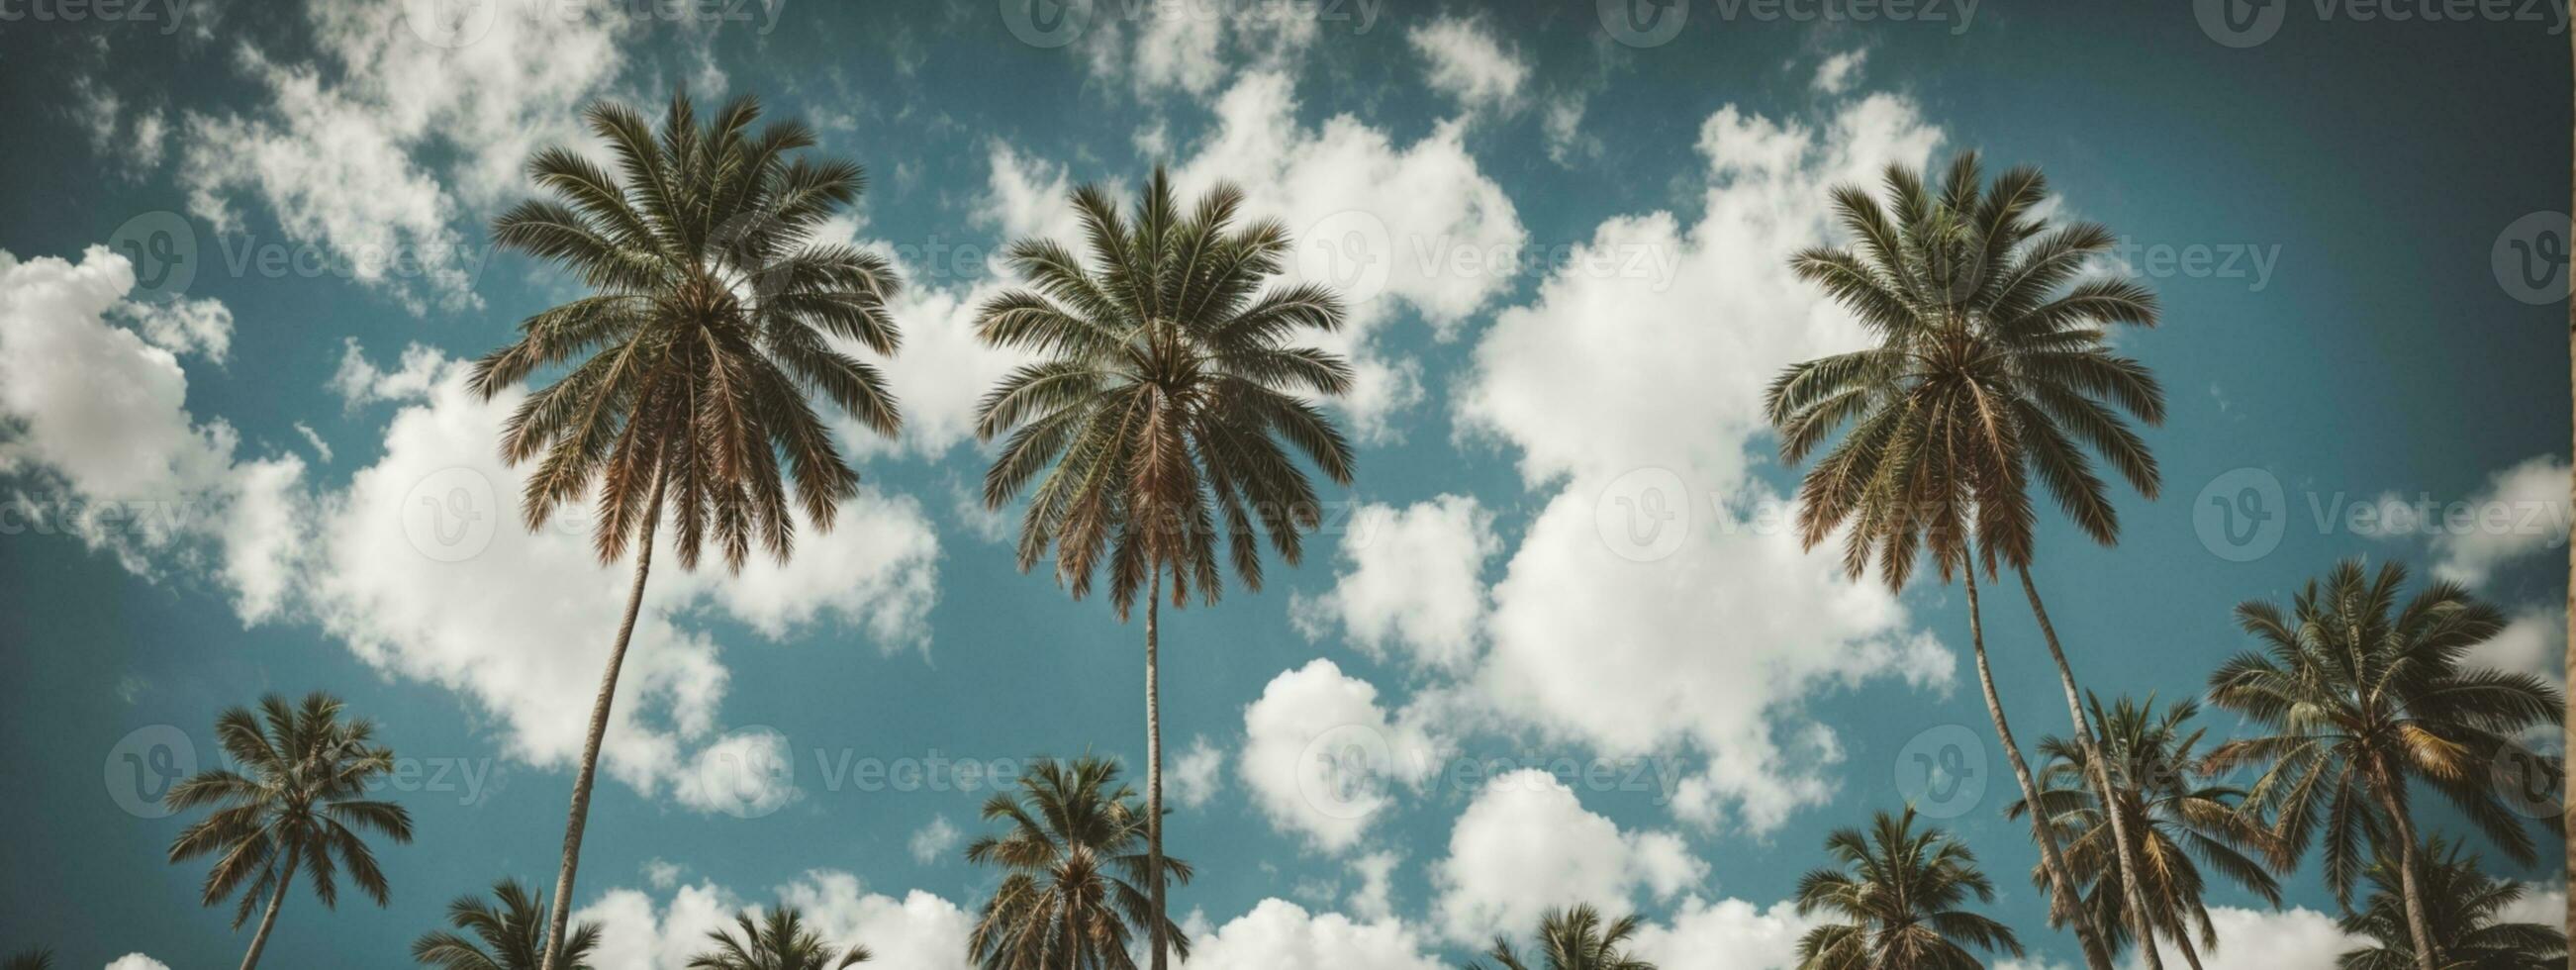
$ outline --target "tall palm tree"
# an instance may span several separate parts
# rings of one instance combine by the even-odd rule
[[[1636,915],[1628,915],[1604,924],[1602,914],[1589,904],[1581,904],[1564,910],[1547,912],[1542,918],[1536,951],[1549,970],[1657,970],[1655,964],[1631,956],[1625,948],[1641,925]],[[1488,954],[1503,970],[1531,970],[1506,940],[1498,936]],[[1485,970],[1483,963],[1469,962],[1466,970]]]
[[[305,873],[313,894],[328,908],[335,907],[340,871],[380,907],[389,902],[389,886],[362,833],[374,832],[401,844],[411,841],[412,827],[407,811],[396,803],[366,798],[371,782],[393,769],[394,752],[374,743],[375,726],[372,721],[344,719],[344,703],[317,691],[295,704],[276,694],[263,697],[257,713],[239,706],[220,713],[214,731],[223,751],[242,769],[216,768],[200,772],[170,788],[164,803],[175,812],[207,807],[211,813],[183,829],[167,852],[170,863],[211,855],[215,859],[202,886],[202,903],[210,906],[238,894],[233,926],[239,928],[264,896],[266,905],[241,967],[255,968],[297,872]]]
[[[473,895],[461,895],[448,905],[449,923],[460,933],[443,930],[423,934],[410,949],[414,961],[443,970],[538,970],[544,959],[545,902],[516,880],[505,878],[491,887],[497,906]],[[600,941],[602,929],[597,923],[584,923],[577,927],[565,946],[562,959],[571,970],[590,970],[585,960]]]
[[[511,465],[544,456],[523,494],[523,518],[533,531],[565,503],[596,497],[595,553],[604,565],[636,550],[634,579],[594,703],[575,782],[546,938],[563,941],[601,743],[649,571],[657,528],[666,509],[674,518],[673,546],[683,568],[693,568],[711,538],[729,569],[739,570],[755,541],[781,562],[790,555],[797,517],[824,531],[859,484],[809,397],[817,395],[881,435],[899,432],[898,407],[876,369],[839,349],[850,344],[891,355],[899,340],[884,303],[898,284],[887,262],[845,244],[813,242],[816,227],[856,201],[865,183],[855,163],[789,157],[815,142],[808,128],[792,120],[752,131],[761,109],[753,98],[735,99],[702,124],[688,98],[675,95],[657,134],[633,108],[595,103],[584,118],[617,158],[614,174],[571,149],[549,148],[530,158],[529,175],[552,198],[524,201],[494,221],[495,243],[560,265],[579,277],[592,294],[526,318],[519,339],[476,362],[471,385],[487,399],[543,370],[562,369],[556,381],[528,395],[507,424],[500,451]]]
[[[1154,861],[1139,851],[1149,838],[1146,817],[1113,761],[1087,755],[1069,763],[1037,758],[1018,779],[1019,793],[997,792],[982,806],[983,819],[1006,824],[1004,832],[977,837],[964,852],[969,863],[1001,866],[1006,872],[970,937],[970,954],[985,970],[1133,970],[1128,951],[1136,927],[1159,918],[1150,895],[1138,887],[1152,874]],[[1193,873],[1186,861],[1162,859],[1163,872],[1186,884]],[[1190,945],[1178,927],[1165,922],[1164,935],[1184,960]]]
[[[1961,908],[1970,898],[1991,903],[1994,889],[1967,847],[1937,828],[1915,829],[1916,812],[1910,805],[1900,817],[1878,812],[1872,830],[1838,829],[1824,843],[1836,865],[1811,871],[1800,880],[1796,907],[1802,916],[1824,912],[1839,920],[1818,926],[1800,940],[1800,970],[1970,970],[1981,966],[1971,949],[2022,956],[2024,951],[2012,931],[2001,923]]]
[[[686,964],[692,970],[837,970],[873,959],[870,952],[864,945],[853,945],[844,950],[836,950],[817,932],[803,925],[801,912],[796,907],[784,906],[772,909],[756,924],[749,913],[736,914],[739,937],[726,930],[709,931],[708,937],[716,946],[695,956]]]
[[[2523,884],[2491,878],[2481,871],[2479,858],[2435,835],[2418,853],[2428,907],[2427,919],[2437,939],[2444,941],[2442,970],[2535,970],[2563,966],[2568,954],[2568,937],[2559,926],[2502,921],[2502,914],[2526,895]],[[2341,920],[2345,933],[2371,938],[2377,945],[2345,953],[2339,960],[2340,970],[2407,970],[2418,965],[2403,905],[2401,864],[2383,852],[2365,875],[2376,889],[2361,909]]]
[[[1163,811],[1158,616],[1165,580],[1176,608],[1185,606],[1193,589],[1210,605],[1222,594],[1221,543],[1244,586],[1260,589],[1262,533],[1291,566],[1301,559],[1300,531],[1320,525],[1320,509],[1299,455],[1339,485],[1352,480],[1353,451],[1311,399],[1347,392],[1354,374],[1341,357],[1296,342],[1340,327],[1344,311],[1335,293],[1316,285],[1269,285],[1291,243],[1285,228],[1269,219],[1234,228],[1243,195],[1231,186],[1217,186],[1184,214],[1167,173],[1157,167],[1129,221],[1105,191],[1087,184],[1071,194],[1085,233],[1088,260],[1053,240],[1017,240],[1005,256],[1029,287],[1005,293],[979,308],[978,333],[985,342],[1041,355],[1044,360],[1015,370],[979,402],[977,433],[984,440],[1009,435],[983,482],[986,505],[998,509],[1035,481],[1018,540],[1019,566],[1030,570],[1054,547],[1056,577],[1078,599],[1088,594],[1104,556],[1112,601],[1123,623],[1140,591],[1144,593],[1149,871],[1160,871]],[[1149,944],[1153,970],[1165,970],[1165,880],[1147,876],[1156,914]]]
[[[2090,698],[2090,714],[2134,840],[2129,854],[2141,864],[2140,884],[2149,899],[2156,933],[2175,942],[2187,963],[2197,970],[2202,964],[2191,937],[2196,930],[2202,947],[2217,948],[2216,932],[2202,899],[2207,887],[2203,865],[2277,906],[2281,902],[2280,884],[2258,856],[2277,855],[2268,829],[2242,806],[2245,792],[2216,782],[2202,774],[2198,746],[2205,732],[2188,724],[2198,714],[2197,702],[2185,700],[2158,712],[2153,696],[2142,703],[2123,697],[2106,711],[2098,698]],[[2052,823],[2067,833],[2067,863],[2087,889],[2084,900],[2097,924],[2110,927],[2114,948],[2133,942],[2120,918],[2119,856],[2107,850],[2112,834],[2097,794],[2091,789],[2085,749],[2071,741],[2050,735],[2039,746],[2049,762],[2042,774],[2041,804]],[[2028,810],[2025,802],[2010,807],[2013,818]],[[2045,875],[2034,869],[2033,885],[2044,885]]]
[[[2048,193],[2036,169],[2015,168],[1986,185],[1974,152],[1956,158],[1937,192],[1914,168],[1892,165],[1884,177],[1885,204],[1856,185],[1833,190],[1834,209],[1854,241],[1851,249],[1810,248],[1793,257],[1793,270],[1853,313],[1875,338],[1873,347],[1792,365],[1770,387],[1765,404],[1786,461],[1795,465],[1849,427],[1801,483],[1799,520],[1802,541],[1811,548],[1845,527],[1844,566],[1857,579],[1875,562],[1891,589],[1901,589],[1919,554],[1928,552],[1944,581],[1965,575],[1971,636],[1989,713],[2026,800],[2037,791],[1994,688],[1983,640],[1977,569],[2016,568],[2056,659],[2080,747],[2093,748],[2071,673],[2028,572],[2036,520],[2031,477],[2097,541],[2114,540],[2118,524],[2088,449],[2151,497],[2159,482],[2154,460],[2122,414],[2153,424],[2162,421],[2162,390],[2143,367],[2110,351],[2106,327],[2154,323],[2153,294],[2127,279],[2079,278],[2090,261],[2116,243],[2109,230],[2089,222],[2052,226],[2032,212]],[[2033,820],[2054,901],[2068,912],[2079,912],[2053,831]],[[2090,918],[2073,920],[2091,967],[2108,970],[2110,956]],[[2123,885],[2132,924],[2145,913],[2134,886]],[[2110,820],[2116,832],[2127,824],[2116,810]]]
[[[13,954],[4,961],[0,961],[0,970],[51,970],[53,963],[52,950],[44,948],[34,948]]]
[[[2263,729],[2265,733],[2224,743],[2208,759],[2215,772],[2254,762],[2268,763],[2250,790],[2248,802],[2273,815],[2283,867],[2292,866],[2313,837],[2323,845],[2325,874],[2338,899],[2348,905],[2356,878],[2366,866],[2363,841],[2395,856],[2404,909],[2419,970],[2439,970],[2442,940],[2432,932],[2411,807],[2411,784],[2419,783],[2442,795],[2508,856],[2527,865],[2536,857],[2534,840],[2489,782],[2493,756],[2526,729],[2558,721],[2564,701],[2558,689],[2533,676],[2466,664],[2465,654],[2503,629],[2504,616],[2451,581],[2430,582],[2400,608],[2398,599],[2407,571],[2392,562],[2371,575],[2359,560],[2346,560],[2300,590],[2288,615],[2270,601],[2246,601],[2235,610],[2239,623],[2263,648],[2229,659],[2211,678],[2211,700]]]

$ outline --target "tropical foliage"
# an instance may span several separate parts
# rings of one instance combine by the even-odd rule
[[[837,970],[871,960],[872,956],[866,946],[856,945],[838,950],[817,932],[805,926],[799,909],[784,906],[770,910],[756,923],[750,913],[737,914],[734,930],[713,930],[707,934],[714,947],[693,957],[687,965],[691,970]]]
[[[1604,970],[1658,970],[1654,964],[1632,957],[1626,950],[1641,925],[1633,913],[1605,923],[1600,912],[1589,904],[1582,904],[1545,914],[1542,920],[1533,957],[1544,962],[1534,965],[1526,961],[1505,939],[1498,937],[1487,955],[1502,970]],[[1484,964],[1470,963],[1467,970],[1485,970]]]
[[[223,751],[241,770],[214,767],[173,785],[164,801],[175,812],[209,809],[209,814],[184,828],[168,849],[170,863],[211,856],[214,861],[200,889],[205,906],[238,896],[232,925],[238,928],[265,902],[242,967],[255,967],[298,873],[327,909],[336,905],[341,874],[381,907],[390,901],[390,887],[365,837],[369,832],[405,844],[413,837],[409,813],[397,804],[368,797],[370,784],[393,769],[394,752],[374,742],[374,722],[344,718],[343,703],[317,691],[296,704],[274,694],[261,699],[258,711],[235,707],[219,714],[214,731]]]
[[[969,941],[970,954],[987,970],[1032,970],[1112,968],[1130,970],[1129,942],[1156,915],[1151,896],[1141,888],[1154,870],[1143,851],[1147,826],[1133,790],[1119,781],[1119,768],[1110,760],[1088,756],[1068,761],[1036,759],[1018,779],[1019,793],[998,792],[982,806],[983,820],[1003,824],[1001,833],[978,836],[964,851],[968,862],[1002,868],[1004,878],[984,906]],[[1193,872],[1185,861],[1165,858],[1161,869],[1169,878],[1186,884]],[[1165,923],[1165,933],[1175,952],[1186,960],[1191,945],[1178,926]]]
[[[2524,899],[2525,886],[2492,878],[2481,871],[2478,857],[2438,837],[2419,848],[2427,924],[2442,947],[2443,970],[2542,970],[2566,965],[2568,939],[2557,926],[2507,921],[2503,915]],[[2345,954],[2338,965],[2344,970],[2407,970],[2418,965],[2403,901],[2403,879],[2397,859],[2383,851],[2364,875],[2374,889],[2361,908],[2341,922],[2345,932],[2370,938],[2377,945]]]
[[[415,941],[410,952],[416,962],[443,970],[538,970],[544,959],[545,902],[515,879],[504,879],[492,885],[492,903],[472,894],[458,897],[448,905],[448,920],[454,931],[442,930],[424,934]],[[591,922],[578,925],[561,953],[564,965],[572,970],[588,970],[587,957],[600,943],[601,927]]]
[[[1980,966],[1975,951],[2001,952],[2019,958],[2024,950],[2012,931],[1997,921],[1961,908],[1970,901],[1991,902],[1995,891],[1970,849],[1937,828],[1916,829],[1916,811],[1909,806],[1900,817],[1880,812],[1870,830],[1838,829],[1824,843],[1835,865],[1805,874],[1796,893],[1797,910],[1803,917],[1822,913],[1831,920],[1802,937],[1798,948],[1801,970],[1966,970]]]

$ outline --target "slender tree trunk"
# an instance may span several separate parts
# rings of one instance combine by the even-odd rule
[[[2108,764],[2092,731],[2072,671],[2027,566],[2016,566],[2016,570],[2061,681],[2079,747],[2090,766],[2091,781],[2108,817],[2118,860],[2125,908],[2133,937],[2146,942],[2141,948],[2147,970],[2163,970],[2161,956],[2153,942],[2154,921],[2139,883],[2138,869],[2129,834],[2127,800],[2119,797],[2111,781]]]
[[[1975,557],[1972,549],[1965,559],[1966,587],[1973,650],[1981,689],[1999,740],[2031,812],[2034,836],[2041,849],[2043,870],[2047,875],[2055,905],[2075,930],[2091,970],[2111,970],[2110,954],[2079,901],[2054,830],[2041,806],[2038,788],[2012,734],[1993,679],[1983,636],[1978,583],[1975,576]]]
[[[1153,921],[1149,929],[1151,953],[1151,970],[1167,970],[1166,887],[1163,872],[1163,798],[1159,693],[1158,632],[1160,587],[1160,572],[1158,568],[1150,587],[1146,626],[1145,684],[1148,736],[1148,875]]]
[[[577,867],[602,743],[609,720],[622,666],[636,622],[649,571],[661,502],[659,472],[654,477],[654,496],[645,517],[629,599],[597,692],[576,777],[565,834],[558,877],[551,904],[548,928],[544,941],[543,970],[558,970],[574,895]]]
[[[2561,876],[2576,879],[2576,772],[2566,772],[2563,800],[2563,830],[2571,836],[2564,840],[2565,869]],[[2566,620],[2570,638],[2564,642],[2576,645],[2576,517],[2571,515]],[[2570,335],[2571,403],[2576,403],[2576,266],[2571,266]],[[2564,719],[2567,744],[2561,750],[2576,751],[2576,691],[2570,691]],[[2576,648],[2570,648],[2564,658],[2566,683],[2576,684]],[[2576,892],[2568,895],[2565,929],[2576,933]],[[2576,155],[2571,155],[2571,216],[2576,218]],[[2576,479],[2572,479],[2570,486],[2571,509],[2576,509]],[[2568,960],[2569,970],[2576,970],[2576,949],[2571,949]],[[2576,54],[2576,31],[2569,31],[2572,56]],[[2571,59],[2571,67],[2576,69],[2576,59]]]
[[[2417,844],[2408,808],[2389,786],[2405,784],[2403,776],[2383,771],[2378,779],[2371,779],[2379,790],[2383,807],[2390,815],[2399,842],[2398,855],[2403,900],[2410,937],[2419,970],[2439,970],[2438,943],[2431,934],[2420,887]]]
[[[298,847],[290,846],[278,885],[274,891],[241,965],[241,970],[254,970],[264,949],[265,944],[274,926],[300,860]]]

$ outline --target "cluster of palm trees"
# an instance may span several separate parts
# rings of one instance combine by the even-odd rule
[[[1788,367],[1765,396],[1786,463],[1807,462],[1797,521],[1808,547],[1841,533],[1844,569],[1902,589],[1926,557],[1942,582],[1963,581],[1977,678],[2041,860],[2031,876],[2095,970],[2127,949],[2155,969],[2167,940],[2194,966],[2218,940],[2201,900],[2212,874],[2270,901],[2312,844],[2353,930],[2382,944],[2345,958],[2352,968],[2527,966],[2565,951],[2557,931],[2498,920],[2519,889],[2487,878],[2450,842],[2418,833],[2414,793],[2440,793],[2511,859],[2529,862],[2538,846],[2486,784],[2491,758],[2522,732],[2560,722],[2565,698],[2542,680],[2468,666],[2464,653],[2502,628],[2500,615],[2452,583],[2431,582],[2400,605],[2403,569],[2343,564],[2283,608],[2247,602],[2237,616],[2262,649],[2230,660],[2210,678],[2209,701],[2262,730],[2203,750],[2197,703],[2087,699],[2050,620],[2032,570],[2042,501],[2105,545],[2120,533],[2106,474],[2152,499],[2161,473],[2132,423],[2161,423],[2164,394],[2148,368],[2116,351],[2112,331],[2156,324],[2156,297],[2137,283],[2090,273],[2115,238],[2101,225],[2049,221],[2043,176],[2019,167],[1989,180],[1971,152],[1935,180],[1892,166],[1880,194],[1838,187],[1831,202],[1851,244],[1798,252],[1790,265],[1867,327],[1869,347]],[[421,936],[412,955],[430,967],[564,970],[586,965],[601,930],[567,925],[600,750],[658,541],[693,569],[708,545],[736,571],[755,553],[787,560],[801,527],[827,531],[861,484],[833,441],[828,406],[880,436],[901,433],[901,409],[869,356],[896,352],[895,268],[877,255],[814,235],[864,190],[858,165],[804,158],[813,134],[740,98],[705,116],[679,95],[656,126],[630,107],[600,103],[585,114],[613,163],[558,148],[537,153],[528,170],[542,193],[494,221],[496,243],[563,266],[590,294],[523,320],[517,339],[476,362],[471,387],[489,399],[535,380],[497,442],[508,463],[532,463],[521,508],[534,529],[567,503],[596,503],[595,553],[607,565],[634,554],[633,582],[588,721],[552,894],[506,880],[449,906],[450,930]],[[1128,967],[1139,941],[1153,970],[1189,952],[1166,897],[1191,869],[1164,852],[1159,607],[1216,603],[1229,579],[1257,591],[1268,550],[1293,565],[1321,514],[1309,471],[1347,485],[1354,453],[1317,402],[1350,389],[1352,368],[1308,342],[1345,316],[1329,288],[1277,282],[1290,237],[1277,222],[1242,220],[1242,194],[1222,185],[1188,205],[1158,169],[1129,213],[1096,186],[1072,193],[1082,239],[1014,241],[1006,261],[1024,283],[979,308],[978,336],[1031,357],[979,401],[976,434],[997,445],[982,491],[989,508],[1025,503],[1015,555],[1082,599],[1102,574],[1120,620],[1144,603],[1145,789],[1140,798],[1106,759],[1043,760],[982,810],[1001,830],[972,842],[965,857],[1003,873],[972,934],[971,956],[986,968]],[[342,875],[381,905],[388,892],[364,836],[411,839],[408,814],[365,794],[393,756],[320,694],[223,714],[217,733],[233,763],[174,788],[172,807],[212,810],[172,844],[171,861],[211,856],[205,903],[237,897],[235,926],[263,913],[242,966],[253,967],[298,876],[328,906]],[[1975,967],[1982,954],[2021,955],[2014,931],[1965,907],[1995,894],[1971,851],[1907,809],[1827,839],[1833,865],[1801,880],[1797,908],[1834,919],[1801,941],[1800,960],[1818,969]],[[2035,772],[2005,717],[1983,629],[1980,580],[2018,579],[2065,697],[2070,736],[2044,738]],[[841,967],[867,959],[864,947],[835,948],[784,907],[715,933],[691,967]],[[1581,906],[1548,914],[1529,957],[1499,939],[1487,957],[1502,967],[1649,968],[1628,952],[1637,921]],[[2242,789],[2218,780],[2240,767],[2261,769]],[[2379,890],[2351,910],[2356,883]]]

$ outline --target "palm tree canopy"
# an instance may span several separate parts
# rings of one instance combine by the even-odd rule
[[[839,970],[872,959],[869,949],[858,944],[837,952],[819,933],[803,925],[801,912],[795,907],[783,906],[769,911],[757,924],[749,913],[736,914],[736,927],[740,935],[728,930],[713,930],[707,934],[714,947],[693,957],[687,965],[692,970]]]
[[[471,385],[487,398],[543,369],[566,368],[558,379],[528,395],[507,424],[501,452],[511,464],[544,455],[523,496],[523,516],[533,530],[563,504],[596,494],[600,506],[593,542],[602,561],[616,560],[666,504],[675,519],[674,544],[684,566],[692,566],[711,537],[728,567],[740,569],[754,540],[783,561],[794,543],[788,480],[805,521],[828,531],[840,502],[856,494],[859,476],[846,465],[811,397],[829,401],[880,435],[898,433],[899,407],[878,371],[848,348],[892,354],[899,337],[884,305],[898,284],[888,261],[847,244],[814,242],[815,230],[860,197],[865,175],[855,163],[790,157],[815,143],[811,131],[794,120],[752,130],[761,112],[756,98],[737,98],[702,123],[686,95],[674,96],[658,133],[634,109],[605,101],[586,109],[588,126],[616,156],[614,172],[567,148],[541,150],[529,163],[529,175],[549,197],[523,202],[494,220],[495,243],[557,264],[579,276],[592,294],[523,320],[519,339],[476,362]]]
[[[0,961],[0,970],[51,970],[53,963],[52,950],[43,948],[35,948],[13,954],[4,961]]]
[[[168,851],[171,863],[211,855],[216,859],[201,887],[204,905],[239,893],[234,926],[244,923],[257,902],[300,871],[325,907],[335,906],[341,871],[380,907],[389,901],[388,883],[362,833],[372,832],[405,844],[412,839],[411,819],[399,804],[364,797],[372,780],[392,770],[394,752],[373,742],[376,725],[366,720],[343,720],[344,703],[319,691],[294,704],[275,694],[261,699],[258,712],[236,706],[218,716],[215,734],[224,751],[242,770],[219,768],[201,772],[172,787],[164,801],[174,812],[208,808],[212,813],[183,829]]]
[[[2491,878],[2481,870],[2479,858],[2437,836],[2421,848],[2426,904],[2434,938],[2442,941],[2443,970],[2538,970],[2565,966],[2568,944],[2566,934],[2557,926],[2502,921],[2503,913],[2525,897],[2523,884]],[[2364,874],[2375,889],[2362,908],[2342,920],[2343,931],[2373,939],[2378,945],[2345,953],[2338,962],[2341,970],[2409,970],[2417,965],[2407,924],[2396,861],[2382,854]]]
[[[2208,889],[2204,866],[2275,905],[2281,903],[2281,885],[2261,860],[2278,854],[2269,830],[2244,804],[2245,792],[2210,779],[2202,771],[2200,745],[2205,730],[2190,726],[2200,707],[2187,699],[2159,710],[2152,695],[2142,702],[2124,696],[2106,710],[2098,697],[2088,699],[2089,715],[2115,790],[2131,823],[2132,855],[2139,860],[2141,884],[2161,933],[2174,937],[2196,929],[2206,947],[2217,946],[2216,933],[2202,899]],[[2092,768],[2080,743],[2051,735],[2042,739],[2040,749],[2050,760],[2040,801],[2053,825],[2066,835],[2068,865],[2087,887],[2083,900],[2097,926],[2106,927],[2116,947],[2130,942],[2130,925],[2123,915],[2120,861],[2100,798],[2089,781]],[[2007,812],[2016,819],[2028,811],[2028,802],[2016,801]],[[2046,871],[2033,867],[2033,885],[2045,887]],[[2068,914],[2051,913],[2052,925],[2062,925]]]
[[[1626,950],[1641,925],[1633,913],[1605,923],[1601,913],[1588,903],[1562,910],[1549,912],[1543,916],[1534,953],[1549,970],[1658,970],[1654,964],[1631,956]],[[1488,955],[1503,970],[1534,970],[1505,940],[1498,937]],[[1466,970],[1484,970],[1482,964],[1470,962]]]
[[[1836,865],[1808,872],[1801,880],[1796,899],[1800,915],[1826,914],[1836,920],[1811,930],[1798,944],[1802,970],[1972,970],[1981,966],[1970,948],[2022,956],[2024,951],[2012,931],[2001,923],[1960,908],[1972,900],[1991,903],[1994,889],[1967,847],[1938,828],[1915,829],[1916,813],[1910,805],[1900,817],[1879,812],[1870,831],[1843,829],[1831,833],[1825,844]]]
[[[997,792],[981,809],[984,820],[1003,824],[1003,832],[977,837],[964,851],[969,863],[1002,867],[1005,877],[985,906],[970,939],[970,954],[987,970],[1056,970],[1067,967],[1132,969],[1127,943],[1153,919],[1145,841],[1147,818],[1132,789],[1121,782],[1115,762],[1087,755],[1069,762],[1037,758],[1019,779],[1019,793]],[[1169,879],[1186,884],[1194,872],[1187,862],[1168,857],[1162,861]],[[1167,921],[1166,932],[1175,953],[1186,960],[1190,944],[1178,926]]]
[[[1918,552],[1928,548],[1945,580],[1963,563],[1972,536],[1986,568],[2029,562],[2036,515],[2027,486],[2031,473],[2086,534],[2107,545],[2119,526],[2093,454],[2148,498],[2160,488],[2157,464],[2128,421],[2162,422],[2162,389],[2144,366],[2111,350],[2108,326],[2154,326],[2159,312],[2153,293],[2131,280],[2086,275],[2089,262],[2116,243],[2109,230],[2092,222],[2051,226],[2036,210],[2048,191],[2037,169],[2016,167],[1986,184],[1975,152],[1957,155],[1937,192],[1913,167],[1891,166],[1884,176],[1884,203],[1856,185],[1834,189],[1832,206],[1852,241],[1849,249],[1810,248],[1793,256],[1792,269],[1856,316],[1873,338],[1873,347],[1796,364],[1776,378],[1766,394],[1767,415],[1780,434],[1783,460],[1801,462],[1841,429],[1850,429],[1802,481],[1798,520],[1804,544],[1814,546],[1848,523],[1843,566],[1857,579],[1875,558],[1888,585],[1901,588]]]
[[[2474,665],[2467,655],[2505,628],[2504,615],[2452,581],[2432,581],[2401,605],[2398,597],[2408,575],[2402,566],[2387,563],[2374,575],[2358,560],[2346,560],[2300,590],[2288,614],[2271,602],[2249,601],[2236,608],[2238,622],[2263,648],[2230,658],[2211,677],[2211,700],[2269,732],[2220,745],[2209,758],[2213,772],[2254,761],[2268,764],[2249,791],[2249,802],[2274,815],[2283,868],[2294,866],[2313,836],[2322,841],[2324,874],[2343,902],[2366,864],[2366,845],[2387,845],[2395,839],[2382,799],[2406,806],[2411,778],[2441,794],[2509,856],[2526,864],[2534,858],[2535,841],[2490,782],[2493,759],[2527,728],[2561,723],[2561,690],[2533,676]]]
[[[1337,484],[1352,480],[1352,448],[1310,398],[1347,392],[1354,373],[1340,356],[1296,341],[1341,326],[1344,308],[1330,289],[1310,284],[1268,286],[1291,242],[1284,228],[1269,219],[1235,228],[1242,193],[1219,185],[1184,214],[1167,173],[1157,168],[1130,221],[1103,189],[1084,185],[1071,196],[1086,235],[1085,257],[1052,240],[1021,240],[1007,248],[1007,261],[1029,285],[994,298],[978,310],[981,339],[1043,358],[1013,371],[979,402],[977,433],[986,440],[1008,435],[983,484],[986,503],[998,509],[1035,480],[1017,548],[1021,569],[1031,568],[1054,546],[1057,578],[1083,597],[1106,554],[1111,597],[1123,617],[1146,581],[1168,572],[1176,606],[1193,587],[1211,603],[1223,588],[1217,550],[1223,538],[1235,573],[1249,589],[1261,585],[1261,535],[1292,566],[1301,556],[1300,531],[1320,525],[1320,508],[1300,456]]]
[[[417,938],[411,950],[414,961],[443,970],[538,970],[543,961],[546,912],[544,900],[516,880],[504,878],[491,888],[496,905],[474,895],[459,896],[448,905],[448,920],[457,932],[434,931]],[[568,937],[560,959],[568,970],[590,970],[585,958],[598,944],[603,930],[597,923],[583,923]]]

